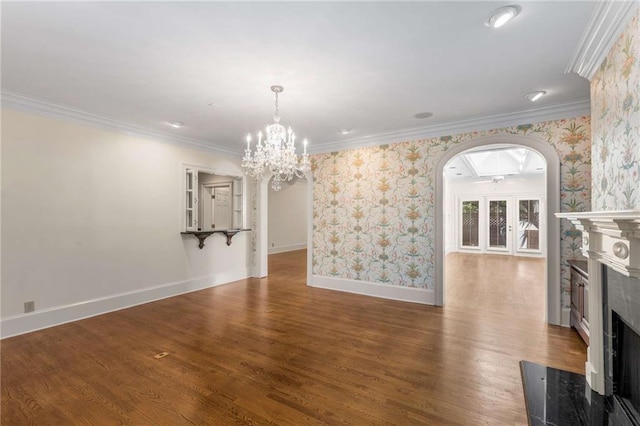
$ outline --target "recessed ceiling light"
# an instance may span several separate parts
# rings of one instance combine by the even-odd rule
[[[342,129],[338,132],[343,135],[347,135],[347,134],[351,133],[352,129]]]
[[[458,167],[454,166],[451,166],[448,168],[452,169],[456,169]]]
[[[421,112],[416,114],[413,116],[417,119],[424,119],[429,118],[433,116],[433,113],[429,112]]]
[[[172,127],[177,129],[183,127],[184,125],[184,123],[182,122],[168,122],[167,124]]]
[[[547,92],[545,91],[535,91],[527,94],[524,96],[532,102],[534,102],[538,100],[545,95],[546,95]]]
[[[485,23],[486,26],[494,28],[498,28],[502,26],[514,18],[519,14],[520,10],[520,6],[516,5],[510,5],[498,9],[493,12]]]

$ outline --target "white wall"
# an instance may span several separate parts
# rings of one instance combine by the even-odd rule
[[[295,179],[294,184],[283,183],[282,187],[280,191],[275,191],[269,186],[268,203],[268,231],[269,253],[276,253],[302,249],[306,248],[307,242],[307,180]]]
[[[196,237],[180,235],[183,222],[181,207],[183,195],[181,167],[185,163],[240,173],[239,160],[226,158],[198,150],[136,137],[89,128],[9,110],[2,110],[2,242],[1,332],[4,337],[180,293],[245,278],[251,265],[250,234],[236,234],[230,247],[222,235],[212,235],[206,240],[204,249],[199,250]],[[35,300],[36,313],[23,314],[23,302]]]
[[[446,253],[459,250],[459,244],[457,207],[457,203],[460,198],[486,197],[501,196],[530,196],[534,198],[541,198],[542,202],[542,209],[546,207],[545,192],[546,179],[544,175],[531,175],[525,178],[507,178],[500,183],[486,182],[486,179],[469,178],[451,179],[447,179],[445,187],[445,191],[444,202],[446,207],[445,228],[445,245]],[[485,181],[479,184],[478,181]],[[541,215],[541,219],[545,215]]]

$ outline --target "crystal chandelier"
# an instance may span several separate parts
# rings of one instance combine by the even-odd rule
[[[278,106],[278,94],[284,90],[282,86],[275,85],[270,88],[275,94],[275,106],[274,123],[267,126],[264,141],[262,131],[258,132],[258,142],[253,154],[251,148],[251,134],[246,135],[247,144],[241,166],[246,169],[246,173],[260,180],[267,171],[273,176],[272,187],[275,191],[280,191],[282,182],[292,180],[294,176],[301,178],[311,169],[308,155],[306,151],[307,145],[307,139],[303,140],[304,151],[300,160],[295,152],[295,136],[290,126],[287,130],[281,123]]]

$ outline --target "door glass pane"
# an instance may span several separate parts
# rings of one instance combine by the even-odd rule
[[[494,200],[489,202],[489,246],[496,248],[507,248],[507,204],[506,200]]]
[[[479,244],[478,232],[479,226],[478,219],[479,205],[479,201],[462,201],[462,246],[470,246],[477,247]]]
[[[518,249],[530,249],[539,250],[539,200],[519,200],[519,207],[518,230]]]
[[[193,172],[194,171],[188,170],[186,172],[186,189],[189,190],[193,190]]]

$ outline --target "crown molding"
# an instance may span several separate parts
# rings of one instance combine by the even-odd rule
[[[408,140],[445,136],[473,131],[480,131],[525,124],[541,122],[586,115],[590,115],[590,100],[581,101],[523,111],[445,123],[422,127],[395,131],[344,140],[336,140],[322,143],[314,142],[313,149],[309,152],[314,154],[386,144]]]
[[[337,140],[321,143],[314,143],[312,154],[371,146],[411,139],[436,137],[474,131],[479,131],[578,116],[591,114],[589,100],[511,113],[445,123],[429,126],[394,131],[343,140]],[[19,94],[2,91],[1,107],[17,110],[81,125],[162,141],[207,151],[227,156],[236,157],[242,153],[211,145],[203,141],[177,136],[110,119]]]
[[[575,73],[590,80],[598,69],[613,45],[617,40],[631,18],[637,11],[639,2],[635,0],[609,1],[598,2],[586,28],[567,68],[566,73]]]
[[[1,107],[21,111],[49,118],[57,119],[67,122],[113,132],[122,133],[138,137],[148,138],[187,147],[211,152],[227,156],[238,157],[238,152],[214,146],[204,141],[174,135],[167,133],[146,128],[129,123],[110,119],[57,104],[11,92],[1,91]]]

